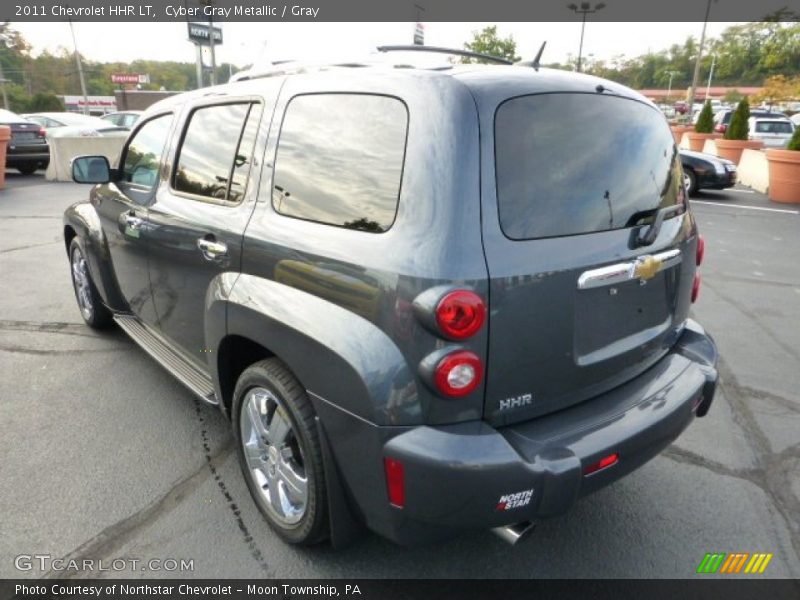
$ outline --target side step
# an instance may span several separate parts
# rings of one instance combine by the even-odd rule
[[[173,349],[159,336],[135,316],[122,314],[114,314],[114,321],[146,352],[189,389],[204,401],[214,405],[218,404],[211,378],[189,362]]]

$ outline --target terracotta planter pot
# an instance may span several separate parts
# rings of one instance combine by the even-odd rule
[[[674,139],[676,144],[680,144],[683,134],[693,130],[692,126],[678,125],[674,125],[670,127],[673,134]]]
[[[7,126],[0,126],[0,167],[0,189],[5,189],[5,168],[6,160],[7,144],[11,137],[11,129]]]
[[[766,155],[769,166],[769,187],[768,194],[770,199],[776,202],[800,204],[800,151],[777,149],[767,149]]]
[[[692,130],[690,130],[687,134],[689,140],[690,150],[695,151],[702,151],[704,145],[706,140],[712,139],[716,140],[722,138],[722,134],[716,133],[698,133]]]
[[[764,145],[762,141],[758,140],[728,140],[723,138],[715,141],[719,157],[727,159],[732,161],[738,165],[740,161],[743,150],[748,149],[758,150],[762,149]]]

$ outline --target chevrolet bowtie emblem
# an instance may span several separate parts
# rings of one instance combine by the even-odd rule
[[[638,278],[644,280],[648,280],[655,276],[659,271],[662,265],[662,261],[650,255],[646,255],[638,258],[634,266],[633,274],[634,278]]]

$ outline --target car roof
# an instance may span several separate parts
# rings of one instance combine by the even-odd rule
[[[495,104],[511,97],[531,94],[559,92],[602,93],[637,100],[657,109],[656,105],[644,96],[624,85],[594,76],[567,71],[526,66],[503,65],[456,64],[440,62],[418,65],[403,62],[370,64],[354,63],[348,64],[316,65],[295,70],[276,68],[273,72],[262,75],[257,73],[250,78],[168,97],[152,105],[147,112],[168,110],[189,101],[208,96],[238,95],[256,93],[264,80],[272,80],[298,76],[318,78],[321,85],[332,78],[338,82],[373,77],[408,81],[409,85],[440,86],[444,85],[463,86],[469,89],[479,104],[491,103]]]

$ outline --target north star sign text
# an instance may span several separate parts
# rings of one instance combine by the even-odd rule
[[[286,12],[286,5],[279,11],[278,7],[269,5],[253,7],[244,7],[240,6],[228,7],[208,5],[200,7],[187,7],[180,5],[166,5],[166,15],[170,17],[186,18],[213,17],[227,19],[231,17],[248,16],[284,16]],[[294,16],[317,17],[320,9],[294,5],[290,9],[290,14]]]

